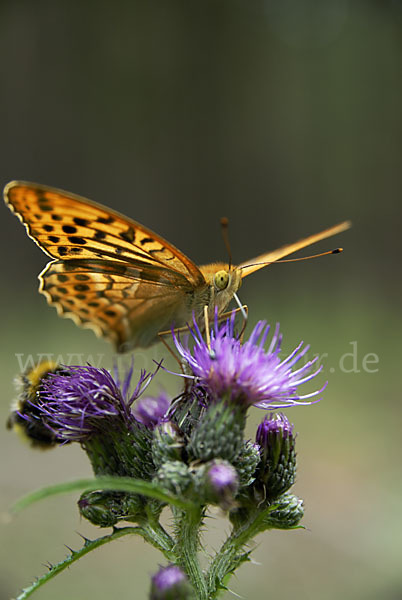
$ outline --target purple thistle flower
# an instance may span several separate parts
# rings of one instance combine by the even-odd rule
[[[120,389],[120,382],[116,382],[108,371],[90,366],[70,366],[65,368],[62,374],[50,374],[41,384],[39,409],[41,413],[41,419],[49,429],[53,431],[58,438],[70,441],[82,442],[94,433],[107,429],[113,422],[129,424],[135,419],[131,411],[131,405],[147,387],[154,375],[142,371],[138,382],[132,394],[128,396],[133,371],[132,367],[127,373]]]
[[[135,404],[133,408],[133,412],[136,419],[147,427],[151,429],[155,428],[161,421],[166,414],[170,406],[170,400],[165,392],[161,392],[159,396],[155,397],[146,396],[139,399]]]
[[[295,369],[294,368],[308,350],[310,346],[303,346],[303,341],[283,361],[279,357],[282,338],[277,325],[270,344],[266,351],[264,347],[270,328],[265,321],[259,321],[253,330],[248,340],[243,343],[234,335],[234,315],[220,326],[216,317],[211,333],[210,346],[206,343],[196,321],[191,334],[195,343],[193,349],[189,349],[189,337],[183,345],[173,331],[174,342],[179,353],[188,364],[199,383],[216,399],[229,396],[230,400],[240,401],[247,406],[254,405],[263,409],[270,410],[302,404],[312,404],[308,399],[318,395],[326,386],[317,391],[304,395],[298,395],[298,386],[312,379],[321,371],[322,367],[311,373],[312,367],[318,357]]]
[[[165,567],[161,567],[157,574],[152,576],[150,600],[186,600],[192,597],[188,579],[185,573],[178,566],[170,565]]]

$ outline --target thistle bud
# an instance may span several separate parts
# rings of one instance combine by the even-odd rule
[[[240,488],[247,487],[253,483],[255,479],[255,472],[260,460],[260,447],[259,445],[248,440],[244,442],[243,448],[241,450],[239,455],[233,464],[238,474],[239,478]]]
[[[232,462],[238,457],[243,443],[243,435],[246,419],[246,411],[243,405],[230,402],[226,403],[224,399],[221,401],[211,402],[206,408],[197,425],[193,430],[187,450],[191,457],[197,460],[204,462],[217,458],[220,458]]]
[[[193,483],[193,477],[187,465],[180,461],[172,461],[163,463],[155,475],[154,480],[156,482],[168,492],[175,494],[179,496],[186,492]]]
[[[81,515],[95,525],[102,527],[109,527],[113,526],[119,521],[123,520],[132,521],[136,521],[143,516],[143,503],[139,495],[122,492],[104,491],[100,490],[96,491],[84,492],[81,496],[78,502],[78,507]]]
[[[275,416],[266,417],[259,426],[257,431],[256,440],[260,447],[261,461],[257,469],[256,478],[256,485],[261,484],[264,486],[266,497],[270,500],[274,499],[280,496],[294,484],[296,472],[295,436],[293,432],[293,426],[282,413]]]
[[[290,529],[297,526],[304,515],[303,501],[295,495],[289,493],[285,493],[274,502],[275,506],[275,509],[269,512],[264,522],[267,528],[284,529]]]
[[[158,468],[164,463],[170,461],[180,461],[182,457],[182,453],[184,444],[184,439],[177,425],[172,421],[163,421],[153,430],[152,455],[154,464]]]
[[[95,525],[102,527],[109,527],[113,526],[118,522],[120,513],[120,504],[121,494],[117,494],[112,492],[96,491],[92,491],[90,492],[84,492],[81,496],[78,502],[78,507],[81,515]]]
[[[168,567],[163,567],[152,577],[151,586],[150,600],[189,600],[194,597],[187,577],[183,571],[177,566],[173,565],[166,566]]]

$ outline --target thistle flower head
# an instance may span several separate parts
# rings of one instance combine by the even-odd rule
[[[106,369],[101,369],[90,366],[69,366],[60,374],[51,374],[43,381],[41,391],[41,402],[38,407],[41,413],[41,418],[48,428],[55,432],[57,437],[65,440],[82,442],[94,433],[108,428],[113,422],[130,424],[134,418],[130,408],[132,404],[146,388],[153,376],[143,371],[135,388],[131,395],[128,394],[133,372],[132,367],[127,373],[122,383],[116,381]]]
[[[190,350],[188,337],[184,344],[173,332],[174,342],[179,353],[188,364],[201,385],[215,398],[230,397],[230,399],[248,406],[252,405],[269,410],[301,404],[312,404],[309,399],[320,393],[324,388],[305,395],[299,395],[298,387],[316,376],[322,368],[312,371],[316,358],[295,369],[296,365],[308,351],[309,346],[304,346],[302,341],[284,360],[279,357],[282,337],[279,333],[279,325],[275,328],[268,350],[264,348],[270,329],[265,321],[258,322],[247,341],[243,343],[236,336],[234,330],[234,313],[224,324],[219,324],[217,318],[210,334],[210,344],[205,341],[196,322],[191,332],[195,347]]]

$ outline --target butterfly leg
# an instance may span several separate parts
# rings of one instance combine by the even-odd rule
[[[208,313],[209,309],[208,305],[204,305],[204,315],[205,333],[207,345],[209,351],[211,354],[211,343],[210,332],[209,319],[209,315]]]

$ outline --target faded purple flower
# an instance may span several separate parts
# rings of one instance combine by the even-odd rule
[[[270,328],[265,321],[258,322],[247,341],[243,343],[234,335],[234,315],[222,324],[218,324],[217,318],[211,332],[210,346],[205,340],[196,322],[191,333],[195,343],[193,349],[189,348],[188,340],[183,344],[173,332],[174,340],[177,350],[189,366],[201,385],[215,398],[227,397],[231,400],[269,410],[301,404],[312,404],[308,400],[321,392],[326,387],[305,395],[298,394],[298,386],[312,379],[321,371],[321,367],[312,373],[312,367],[317,358],[307,362],[298,368],[294,368],[308,350],[310,346],[304,346],[302,341],[289,356],[281,360],[279,356],[282,338],[278,324],[266,351],[264,347]]]
[[[135,418],[149,428],[152,429],[159,424],[167,412],[170,406],[170,400],[165,392],[161,392],[159,396],[155,397],[146,396],[141,398],[136,401],[133,410]]]
[[[210,500],[221,506],[222,508],[227,509],[233,506],[234,497],[238,491],[239,485],[239,478],[236,470],[229,462],[217,459],[207,471],[206,478],[206,484]]]

